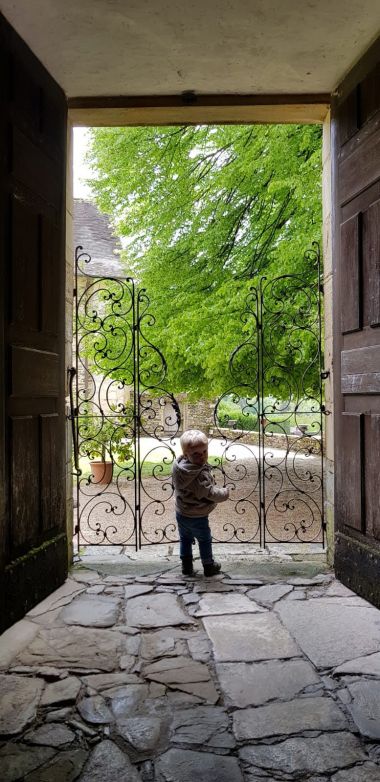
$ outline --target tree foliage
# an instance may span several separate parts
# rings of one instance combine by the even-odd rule
[[[151,338],[167,358],[168,384],[173,392],[186,391],[195,398],[216,396],[226,391],[232,383],[228,367],[229,354],[255,331],[254,315],[241,318],[252,286],[257,285],[260,277],[299,273],[305,285],[317,280],[315,265],[304,258],[304,250],[321,235],[321,131],[318,126],[267,125],[263,126],[217,126],[122,128],[101,128],[92,130],[88,158],[94,174],[90,184],[98,207],[113,217],[117,233],[124,237],[126,273],[130,273],[147,288],[156,322]],[[282,359],[281,370],[271,376],[267,373],[267,389],[285,397],[289,394],[288,372],[292,377],[292,388],[302,382],[308,394],[316,388],[315,345],[310,333],[298,331],[294,350],[288,350],[288,333],[282,321],[294,322],[302,297],[301,290],[287,300],[285,284],[285,307],[281,304],[279,316],[274,318],[272,328]],[[235,365],[239,364],[239,379],[254,384],[255,347],[247,347],[236,356]]]

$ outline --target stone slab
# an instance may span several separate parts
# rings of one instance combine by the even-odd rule
[[[132,684],[109,691],[106,692],[107,701],[110,705],[114,716],[117,720],[128,718],[133,715],[135,710],[148,698],[148,684]]]
[[[357,737],[347,732],[336,732],[314,737],[298,737],[290,738],[275,744],[259,746],[247,746],[240,750],[239,757],[253,769],[270,770],[273,775],[277,771],[280,775],[287,774],[296,774],[298,778],[302,780],[302,774],[330,773],[360,762],[369,760]]]
[[[159,758],[155,763],[156,777],[157,782],[210,782],[214,780],[218,782],[243,782],[243,777],[236,758],[216,755],[205,752],[196,752],[188,750],[171,749]]]
[[[133,598],[127,601],[125,619],[126,623],[135,627],[161,627],[188,624],[192,624],[193,620],[185,613],[179,604],[177,597],[171,594],[153,594]]]
[[[322,668],[337,666],[351,659],[378,651],[380,644],[380,615],[378,610],[363,601],[363,607],[347,605],[342,597],[342,602],[332,603],[331,598],[317,598],[309,601],[303,602],[282,601],[275,607],[283,622],[304,652],[315,665]]]
[[[296,586],[306,586],[321,585],[325,583],[329,583],[331,579],[330,575],[323,574],[317,575],[313,577],[309,578],[301,576],[295,577],[289,577],[286,579],[287,583]]]
[[[199,602],[200,598],[200,593],[187,593],[182,595],[182,599],[185,604],[186,605],[187,605]]]
[[[164,630],[151,633],[145,633],[142,637],[140,655],[146,659],[152,659],[164,655],[175,654],[175,649],[176,639],[174,635]]]
[[[39,627],[34,622],[22,619],[4,632],[0,637],[0,670],[8,668],[12,662],[21,652],[34,638],[39,631]]]
[[[114,625],[117,620],[118,615],[119,601],[117,598],[108,597],[104,595],[90,595],[86,594],[73,600],[69,606],[62,610],[60,617],[65,624],[93,627],[110,627]]]
[[[47,685],[42,696],[41,701],[41,706],[51,706],[57,704],[61,704],[74,703],[79,693],[81,687],[81,683],[79,679],[75,677],[69,677]]]
[[[54,709],[47,712],[45,719],[45,723],[58,722],[67,722],[70,718],[72,716],[73,712],[72,708],[68,707],[64,707],[60,709]]]
[[[354,659],[346,662],[334,669],[333,674],[334,676],[349,675],[349,674],[358,675],[380,676],[380,652],[376,652],[376,653]]]
[[[229,585],[236,585],[259,586],[263,584],[262,580],[260,580],[248,577],[237,577],[231,576],[232,577],[227,579],[225,578],[222,582]]]
[[[92,584],[100,581],[100,576],[98,572],[94,570],[85,568],[74,568],[70,571],[69,578],[84,584]]]
[[[130,599],[130,598],[138,596],[152,592],[153,588],[153,585],[132,584],[124,587],[124,595],[126,600]]]
[[[0,735],[9,736],[18,734],[35,719],[37,710],[44,684],[40,679],[34,679],[11,674],[12,675],[0,674]]]
[[[28,745],[20,743],[7,743],[0,748],[0,758],[1,782],[13,782],[20,780],[24,780],[29,773],[38,768],[52,757],[56,751],[49,747],[32,747]]]
[[[86,594],[101,594],[104,590],[105,588],[103,584],[97,584],[93,586],[86,589]]]
[[[29,743],[39,745],[55,747],[59,748],[60,747],[67,744],[71,744],[75,738],[75,734],[65,725],[57,723],[50,723],[41,726],[31,733],[27,735],[26,739]]]
[[[99,695],[97,696],[83,698],[79,703],[77,707],[82,719],[91,724],[97,724],[101,725],[113,722],[114,718],[103,697]]]
[[[194,592],[199,594],[212,592],[213,593],[229,593],[234,592],[235,587],[232,585],[227,583],[215,581],[215,579],[211,578],[209,580],[205,580],[200,583],[196,583],[194,587]]]
[[[247,593],[247,597],[260,604],[269,607],[293,590],[292,585],[276,584],[270,584],[251,590]]]
[[[292,659],[284,661],[270,661],[258,663],[223,663],[216,666],[220,686],[228,703],[232,706],[240,708],[262,705],[273,699],[288,699],[298,694],[306,687],[317,684],[320,680],[314,669],[307,661],[300,659]]]
[[[206,681],[210,680],[210,674],[207,665],[192,660],[187,657],[180,656],[180,657],[163,658],[157,662],[145,666],[144,671],[144,676],[148,678],[160,681],[160,677],[164,675],[169,683],[175,683],[179,682],[184,683]]]
[[[19,655],[18,662],[27,665],[37,665],[46,664],[61,668],[73,670],[86,670],[113,671],[117,666],[120,654],[124,653],[124,636],[115,631],[105,629],[101,630],[89,628],[85,629],[73,626],[68,633],[68,628],[41,628],[38,634],[27,648]]]
[[[300,656],[300,651],[288,632],[281,624],[277,617],[267,612],[263,614],[229,615],[218,617],[204,617],[203,623],[213,646],[216,662],[245,661],[256,661],[270,659],[277,659],[280,653],[282,659]]]
[[[172,688],[179,689],[190,694],[196,695],[211,703],[216,703],[219,697],[214,685],[210,678],[210,674],[207,665],[190,659],[186,657],[169,657],[161,660],[144,668],[144,676]]]
[[[354,592],[337,580],[333,580],[328,586],[325,592],[325,596],[344,597],[357,597],[356,593]]]
[[[215,704],[219,699],[219,694],[215,687],[214,683],[211,680],[206,682],[183,683],[179,683],[168,685],[170,687],[178,689],[190,695],[193,695],[210,704]]]
[[[119,782],[142,782],[140,775],[129,759],[127,755],[120,750],[113,741],[105,740],[99,743],[92,752],[88,761],[80,778],[80,782]]]
[[[125,654],[120,657],[119,666],[122,670],[124,670],[128,672],[132,671],[136,661],[136,657],[131,655]]]
[[[187,642],[188,648],[192,658],[195,660],[202,662],[208,662],[210,658],[211,654],[209,641],[206,636],[203,638],[196,637],[194,638],[189,638]]]
[[[73,598],[81,593],[85,590],[86,586],[70,579],[67,579],[65,583],[33,608],[26,616],[30,618],[35,618],[47,613],[63,607],[71,602]]]
[[[229,726],[228,717],[224,709],[220,707],[202,706],[174,712],[171,727],[174,734],[172,738],[172,742],[182,744],[195,744],[201,747],[206,746],[210,748],[230,749],[235,746],[235,741],[231,733],[229,733]]]
[[[346,718],[332,699],[320,697],[305,697],[286,702],[275,702],[264,706],[236,711],[233,715],[233,727],[235,736],[239,740],[259,739],[279,735],[294,734],[309,730],[332,731],[338,731],[347,728]]]
[[[348,690],[352,698],[352,702],[347,705],[355,722],[361,734],[373,739],[380,739],[380,681],[373,680],[369,681],[362,680],[348,683]]]
[[[88,753],[82,749],[71,749],[66,751],[62,751],[54,758],[43,766],[37,769],[26,777],[26,782],[73,782],[78,779],[79,774],[85,763]]]
[[[144,753],[153,751],[159,743],[161,732],[161,721],[158,717],[152,716],[139,716],[117,721],[116,732],[124,739],[139,753]]]
[[[364,763],[364,764],[356,767],[338,772],[331,777],[331,782],[380,782],[380,767],[372,763]]]
[[[67,678],[67,673],[52,666],[16,666],[9,669],[13,673],[18,673],[42,677],[46,681],[55,681],[59,679]]]
[[[130,684],[139,683],[139,678],[136,674],[120,673],[110,673],[108,674],[95,674],[82,677],[82,680],[85,685],[94,689],[100,692]]]
[[[199,602],[198,610],[196,611],[195,616],[221,615],[226,614],[239,614],[261,612],[265,609],[253,603],[249,598],[242,594],[236,593],[219,594],[211,592],[203,595]]]

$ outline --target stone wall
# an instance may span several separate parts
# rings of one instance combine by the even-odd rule
[[[184,399],[183,406],[183,421],[184,429],[196,428],[208,434],[211,428],[214,424],[214,419],[213,415],[214,411],[215,403],[209,400],[200,400],[197,402],[190,402]]]
[[[292,449],[292,444],[297,446],[297,450],[306,450],[316,455],[320,455],[320,439],[317,437],[294,435],[287,435],[279,433],[272,434],[268,433],[264,437],[266,449],[271,447],[283,450]],[[210,428],[210,436],[216,439],[222,437],[228,439],[233,439],[236,434],[241,434],[238,442],[259,446],[259,433],[254,431],[246,431],[236,430],[227,428]]]

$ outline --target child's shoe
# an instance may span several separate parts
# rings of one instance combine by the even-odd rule
[[[187,556],[189,557],[181,557],[182,565],[182,574],[188,576],[194,576],[195,574],[193,568],[193,560],[192,556]]]
[[[218,574],[221,570],[221,564],[215,561],[210,562],[212,563],[203,563],[204,575],[207,577],[213,576]]]

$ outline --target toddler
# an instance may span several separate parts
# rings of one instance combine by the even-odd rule
[[[223,502],[229,498],[229,489],[216,487],[213,474],[210,466],[207,462],[208,456],[208,441],[206,435],[199,430],[191,429],[183,433],[180,440],[183,455],[174,461],[172,475],[175,497],[176,520],[178,526],[180,541],[180,555],[182,563],[182,574],[190,576],[194,575],[193,566],[192,545],[193,539],[197,539],[205,576],[213,576],[219,573],[221,569],[221,565],[213,560],[211,535],[208,517],[209,513],[215,509],[217,503]]]

